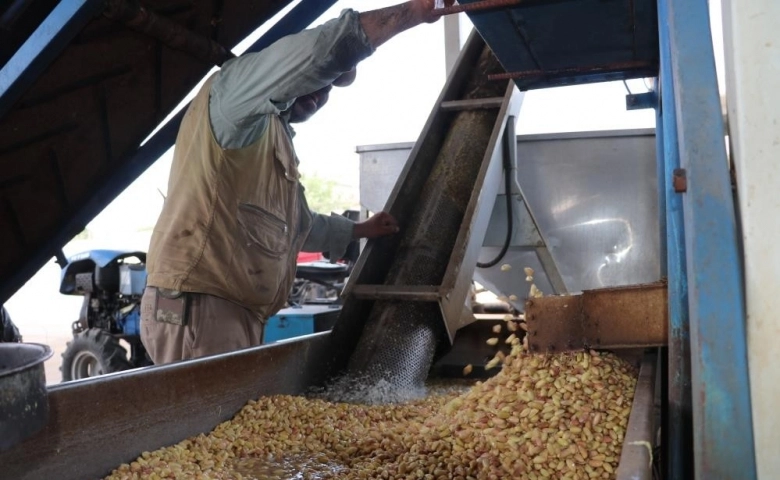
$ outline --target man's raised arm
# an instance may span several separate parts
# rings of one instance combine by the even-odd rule
[[[435,0],[412,0],[405,3],[367,12],[360,13],[360,19],[361,25],[371,45],[376,48],[397,34],[422,23],[433,23],[440,17],[433,13],[435,6]],[[455,0],[445,0],[445,6],[451,6]]]

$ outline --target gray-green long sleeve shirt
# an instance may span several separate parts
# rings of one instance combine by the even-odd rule
[[[340,16],[318,27],[285,37],[260,52],[242,55],[225,63],[214,79],[209,100],[209,118],[217,142],[225,149],[242,148],[259,139],[266,130],[269,115],[277,115],[284,118],[297,97],[311,93],[329,85],[342,74],[373,53],[373,49],[361,26],[358,13],[353,10],[344,10]],[[332,261],[342,256],[352,238],[354,223],[339,214],[323,215],[313,212],[313,222],[311,231],[303,247],[304,251],[330,251]],[[285,120],[291,139],[294,133]]]

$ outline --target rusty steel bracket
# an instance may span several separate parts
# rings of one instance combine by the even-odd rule
[[[600,65],[594,65],[545,70],[529,70],[525,71],[501,73],[488,75],[488,80],[522,79],[539,77],[554,76],[579,75],[603,73],[621,72],[628,70],[647,70],[648,72],[657,70],[657,64],[653,62],[641,61],[629,61]]]
[[[589,348],[630,348],[659,346],[666,345],[668,340],[668,313],[667,286],[664,281],[650,284],[585,291],[578,295],[552,296],[529,299],[525,306],[529,350],[533,352],[556,352]]]

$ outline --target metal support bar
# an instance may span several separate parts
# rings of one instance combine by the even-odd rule
[[[350,290],[350,294],[358,299],[379,300],[431,301],[437,301],[441,299],[438,286],[421,286],[381,285],[356,285]]]
[[[556,294],[561,295],[569,292],[553,258],[545,242],[544,246],[536,248],[536,253],[547,277]]]
[[[440,106],[441,110],[446,111],[476,110],[479,109],[497,109],[501,107],[504,99],[501,97],[495,97],[491,98],[482,98],[462,100],[443,101]]]
[[[626,110],[634,110],[655,108],[658,100],[655,92],[646,92],[646,93],[626,95]]]
[[[615,478],[619,480],[653,480],[653,446],[655,442],[654,402],[656,378],[656,354],[648,354],[642,360],[641,366],[625,436],[618,469]]]
[[[79,232],[115,198],[118,193],[126,189],[129,185],[174,144],[178,129],[186,110],[185,107],[142,146],[92,194],[85,204],[76,210],[68,222],[58,234],[53,236],[34,253],[30,255],[28,262],[11,276],[4,279],[0,285],[0,302],[5,301],[51,258],[53,254]],[[280,20],[246,51],[253,52],[259,51],[285,36],[302,30],[334,4],[335,0],[303,0]],[[61,2],[50,17],[65,6],[72,10],[75,4],[88,4],[92,9],[88,11],[79,10],[79,15],[97,14],[103,6],[102,0],[83,0],[77,1]],[[20,53],[22,49],[0,72],[0,117],[11,107],[7,102],[6,69]],[[67,42],[65,36],[53,36],[53,44],[63,48]],[[39,74],[46,65],[35,66],[35,75]],[[71,27],[74,31],[70,38],[84,25],[79,24]],[[53,58],[57,52],[46,52]],[[29,58],[21,56],[29,62]]]
[[[548,247],[547,243],[538,226],[536,219],[526,201],[517,177],[517,164],[520,160],[517,154],[517,144],[515,130],[516,117],[513,117],[508,120],[506,138],[507,146],[506,153],[512,161],[511,163],[512,167],[508,173],[511,177],[510,187],[513,195],[518,195],[521,200],[520,202],[524,211],[521,211],[521,216],[527,216],[531,222],[522,222],[518,225],[527,230],[531,230],[530,235],[538,238],[531,248],[534,248],[538,258],[555,293],[560,295],[568,293],[568,290],[559,271],[554,259]]]
[[[657,70],[657,65],[651,62],[639,61],[632,61],[601,65],[545,70],[531,70],[488,75],[489,80],[521,79],[528,78],[564,75],[575,74],[579,75],[584,74],[612,72],[620,72],[628,70],[646,70],[654,74]]]
[[[438,15],[448,15],[465,12],[469,13],[516,7],[523,7],[537,5],[548,5],[554,3],[561,3],[573,0],[484,0],[476,2],[460,4],[433,10],[433,14]]]
[[[178,50],[186,52],[212,65],[221,65],[226,61],[236,56],[221,45],[207,37],[191,31],[182,25],[148,10],[136,0],[106,0],[106,7],[102,14],[108,18],[120,22],[133,29],[156,38],[169,47]]]
[[[747,359],[745,305],[742,264],[738,246],[736,219],[723,133],[724,129],[717,85],[707,1],[661,0],[661,36],[669,34],[669,48],[671,71],[681,167],[687,171],[687,192],[682,194],[689,300],[692,372],[693,423],[696,434],[693,438],[696,479],[738,478],[747,480],[756,479],[756,468]]]
[[[447,15],[465,12],[471,12],[491,10],[517,6],[531,2],[527,0],[486,0],[477,2],[456,5],[433,10],[434,15]]]
[[[60,2],[4,66],[0,70],[0,117],[4,116],[23,93],[32,85],[34,81],[68,44],[90,19],[100,11],[103,5],[103,0],[72,0]]]
[[[68,263],[68,260],[64,253],[65,252],[61,249],[54,253],[56,254],[55,255],[56,262],[60,267],[61,269],[66,267]]]
[[[659,181],[662,185],[659,197],[666,208],[662,222],[665,227],[662,244],[666,253],[662,258],[666,258],[665,270],[668,282],[669,326],[670,334],[668,352],[668,395],[666,400],[668,421],[665,429],[666,475],[669,480],[687,480],[693,478],[693,421],[691,387],[691,361],[686,254],[682,196],[673,189],[673,176],[680,164],[676,117],[674,103],[674,88],[671,70],[671,52],[669,44],[666,3],[662,1],[659,5],[660,93],[659,114],[656,128],[659,144],[657,152],[660,168]]]
[[[578,295],[553,296],[529,299],[525,306],[525,314],[528,327],[529,350],[533,352],[556,352],[589,348],[634,348],[666,345],[668,338],[666,285],[660,282],[652,284],[591,290]]]

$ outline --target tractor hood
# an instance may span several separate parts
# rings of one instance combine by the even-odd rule
[[[139,146],[216,63],[233,47],[286,6],[291,0],[143,0],[12,0],[0,2],[0,239],[0,301],[1,305],[108,204],[173,144],[181,114],[143,145]],[[335,2],[302,0],[249,50],[254,52],[276,39],[305,28]]]

